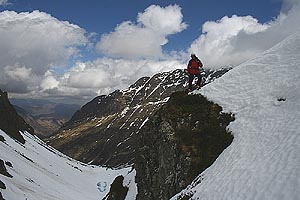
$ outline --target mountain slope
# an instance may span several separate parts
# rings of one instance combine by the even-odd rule
[[[63,126],[60,131],[53,136],[48,140],[51,145],[68,155],[83,162],[110,166],[114,167],[134,164],[135,152],[139,140],[138,134],[150,117],[166,103],[172,93],[178,91],[182,91],[187,85],[187,75],[184,70],[177,70],[160,73],[150,77],[145,77],[141,78],[127,89],[120,91],[116,91],[110,94],[97,97],[82,107],[81,110],[75,113],[70,121]],[[223,69],[216,71],[207,71],[205,75],[206,79],[204,84],[211,82],[228,71],[230,69]]]
[[[134,183],[134,178],[135,172],[128,168],[117,170],[108,169],[95,166],[90,166],[74,160],[64,155],[43,143],[42,141],[26,132],[22,134],[26,141],[24,145],[17,143],[0,130],[0,134],[4,141],[0,142],[0,161],[6,162],[4,167],[11,176],[0,175],[1,182],[5,185],[5,189],[1,190],[4,199],[11,199],[52,200],[79,199],[96,200],[104,198],[108,193],[111,185],[115,178],[120,176],[125,177],[123,184],[129,189],[127,193],[127,199],[134,199],[136,195],[136,187]]]
[[[192,199],[246,199],[295,200],[300,198],[300,145],[300,52],[300,31],[259,56],[235,68],[213,83],[201,89],[200,93],[222,106],[225,112],[232,112],[237,119],[228,126],[234,136],[233,142],[221,155],[214,164],[201,174],[184,190],[171,199],[180,199],[188,197]]]

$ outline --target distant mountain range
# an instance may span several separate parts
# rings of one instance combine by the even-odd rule
[[[42,138],[48,137],[60,128],[64,123],[68,121],[71,117],[81,106],[74,104],[65,104],[52,102],[47,100],[27,99],[10,99],[10,100],[16,109],[19,115],[21,115],[24,120],[34,128],[35,134]]]

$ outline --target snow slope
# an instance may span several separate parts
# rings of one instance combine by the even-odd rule
[[[179,194],[173,197],[172,199],[185,195],[193,196],[191,199],[236,200],[258,199],[267,200],[300,200],[300,31],[257,57],[233,69],[214,82],[204,87],[198,92],[222,106],[225,112],[232,112],[237,119],[228,126],[234,137],[233,142],[219,157],[212,166],[199,175],[195,181]]]
[[[4,199],[11,200],[27,199],[30,200],[70,200],[74,199],[83,200],[98,200],[103,198],[109,191],[110,185],[119,174],[125,177],[124,182],[129,188],[127,199],[135,199],[137,192],[137,188],[134,181],[135,171],[130,168],[115,170],[109,169],[83,164],[68,157],[48,146],[37,138],[26,132],[22,134],[27,142],[23,145],[18,143],[0,130],[0,134],[5,138],[6,142],[0,142],[0,157],[3,161],[12,163],[13,167],[6,166],[6,168],[13,178],[9,178],[0,174],[0,178],[5,184],[7,188],[1,191]]]

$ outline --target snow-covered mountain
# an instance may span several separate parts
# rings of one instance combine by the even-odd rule
[[[222,106],[225,112],[232,112],[236,119],[228,127],[234,136],[233,142],[219,157],[214,164],[202,173],[182,192],[174,196],[172,200],[184,198],[214,200],[222,199],[227,200],[247,199],[294,200],[300,199],[300,31],[289,37],[277,45],[255,58],[244,63],[225,74],[224,76],[195,93],[199,93]]]

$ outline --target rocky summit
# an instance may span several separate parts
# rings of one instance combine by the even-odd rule
[[[186,72],[182,68],[174,71],[158,73],[151,77],[142,77],[127,89],[114,91],[113,93],[96,97],[85,105],[78,111],[73,116],[58,132],[51,137],[47,139],[47,142],[64,153],[76,159],[89,163],[112,167],[123,167],[133,164],[139,139],[138,135],[147,121],[153,115],[167,102],[171,94],[177,91],[184,91],[187,89],[188,79]],[[222,69],[217,71],[207,71],[203,72],[204,76],[203,85],[209,83],[225,73],[230,69]]]

